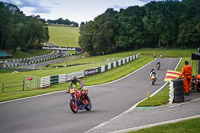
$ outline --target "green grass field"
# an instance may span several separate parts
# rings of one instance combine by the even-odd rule
[[[81,47],[78,45],[79,33],[79,28],[70,27],[58,26],[48,26],[49,30],[50,38],[49,42],[54,44],[58,46],[69,47]]]

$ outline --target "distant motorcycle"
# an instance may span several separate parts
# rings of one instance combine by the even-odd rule
[[[160,54],[160,58],[162,59],[163,58],[163,54]]]
[[[70,99],[70,107],[73,113],[77,113],[79,109],[80,110],[84,110],[84,109],[88,111],[90,111],[92,107],[91,103],[88,103],[88,101],[82,94],[83,93],[87,93],[88,95],[88,90],[86,89],[85,91],[84,89],[82,93],[81,92],[80,90],[75,90],[77,89],[73,88],[69,90],[71,91],[69,92],[71,96]]]
[[[152,75],[151,78],[152,85],[154,85],[156,81],[156,76],[154,75]]]
[[[160,68],[160,62],[156,64],[156,67],[158,71]]]

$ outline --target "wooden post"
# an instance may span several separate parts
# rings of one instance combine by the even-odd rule
[[[23,80],[23,90],[24,92],[25,82],[25,77]]]
[[[2,81],[2,94],[4,91],[4,81]]]

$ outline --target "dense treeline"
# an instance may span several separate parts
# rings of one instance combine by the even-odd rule
[[[49,24],[61,24],[70,26],[74,27],[78,27],[79,25],[79,24],[73,21],[67,20],[69,19],[64,20],[61,18],[60,18],[56,20],[52,20],[48,19],[47,22]]]
[[[153,1],[141,7],[137,6],[133,6],[126,9],[122,9],[118,12],[112,9],[108,9],[102,14],[98,16],[92,21],[84,23],[82,21],[80,28],[80,33],[79,44],[83,50],[87,51],[91,55],[97,55],[109,53],[117,51],[133,49],[144,48],[146,47],[151,48],[158,48],[162,47],[167,48],[173,47],[186,48],[194,48],[199,47],[200,43],[200,0],[182,0],[181,2],[177,0],[166,0],[157,2]]]
[[[16,51],[17,49],[26,50],[27,50],[28,46],[37,46],[44,42],[49,40],[48,26],[45,26],[44,20],[42,18],[41,20],[39,16],[33,17],[35,16],[25,16],[21,10],[16,6],[8,3],[0,2],[0,50],[6,50],[12,52]]]

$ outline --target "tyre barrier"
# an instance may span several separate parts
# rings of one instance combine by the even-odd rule
[[[183,79],[174,79],[176,80],[172,80],[174,89],[174,97],[173,102],[176,103],[184,102],[184,90],[183,83]]]
[[[198,91],[200,91],[200,80],[197,80],[197,84],[196,89]]]

